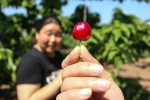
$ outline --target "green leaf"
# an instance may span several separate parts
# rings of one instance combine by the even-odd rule
[[[98,41],[96,39],[92,38],[90,38],[90,42],[94,44],[98,44]]]
[[[146,45],[147,44],[150,48],[150,35],[146,35],[142,37],[142,41],[144,41]]]
[[[32,8],[35,4],[36,3],[32,0],[23,0],[21,4],[23,7],[27,7]]]
[[[2,8],[4,8],[8,6],[10,1],[12,0],[0,0],[1,9]]]
[[[137,30],[133,24],[127,24],[127,27],[130,29],[131,33],[135,35],[136,34],[136,30]]]
[[[120,29],[115,29],[111,32],[113,33],[115,42],[118,42],[119,38],[122,37],[122,34]]]
[[[104,34],[111,33],[113,29],[113,27],[111,26],[102,26],[102,33]]]
[[[126,57],[126,58],[131,64],[132,60],[132,57],[128,50],[122,50],[122,52]]]
[[[98,38],[102,37],[102,30],[94,29],[92,29],[91,33],[92,33],[90,38],[93,38],[91,37],[95,38],[100,39]]]
[[[115,57],[114,60],[114,64],[116,68],[120,68],[122,66],[123,62],[120,57]]]
[[[21,5],[24,7],[26,7],[28,4],[29,3],[25,0],[24,0]]]
[[[114,27],[116,28],[120,27],[120,21],[118,20],[114,20]]]
[[[121,36],[123,37],[119,37],[123,40],[123,42],[127,44],[129,40],[128,39],[127,37]]]
[[[13,82],[16,82],[16,74],[14,70],[11,74],[11,78]]]
[[[103,59],[107,57],[109,50],[107,49],[102,53],[102,57]]]
[[[130,31],[127,26],[126,24],[121,24],[121,29],[128,38],[130,37]]]
[[[109,51],[108,56],[108,60],[109,62],[113,60],[114,58],[118,53],[117,49],[116,51]]]

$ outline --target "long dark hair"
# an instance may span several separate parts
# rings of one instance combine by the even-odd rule
[[[45,16],[41,19],[37,21],[36,25],[35,29],[36,27],[36,32],[38,32],[38,34],[44,25],[45,27],[45,25],[50,23],[54,23],[58,24],[61,28],[63,31],[63,28],[61,22],[57,17],[53,15],[48,15],[50,16]],[[37,40],[34,38],[36,37],[34,37],[31,42],[31,47],[35,46],[33,45],[37,43]]]

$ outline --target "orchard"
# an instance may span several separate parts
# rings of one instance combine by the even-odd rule
[[[62,21],[62,25],[64,30],[63,36],[63,43],[59,49],[63,54],[65,56],[77,45],[80,40],[90,52],[102,65],[106,66],[113,65],[113,68],[120,70],[124,64],[129,63],[127,64],[132,64],[136,62],[140,59],[145,58],[150,56],[150,19],[143,21],[137,16],[123,13],[123,11],[119,8],[114,8],[113,16],[110,22],[106,24],[97,24],[102,20],[100,14],[96,13],[90,12],[88,7],[86,7],[86,15],[84,11],[85,9],[85,5],[78,5],[73,14],[69,16],[63,16],[62,7],[68,5],[69,0],[50,0],[51,2],[50,4],[48,0],[43,0],[38,4],[33,0],[0,0],[0,6],[1,4],[0,13],[0,100],[12,100],[16,98],[15,83],[16,85],[16,77],[15,72],[18,64],[23,54],[31,47],[31,43],[35,33],[35,23],[39,20],[39,16],[43,16],[49,14],[53,14],[57,15],[60,20]],[[126,100],[149,100],[150,96],[150,91],[146,91],[135,79],[127,79],[119,76],[115,76],[115,73],[110,69],[105,68],[110,72],[116,82],[121,88],[125,96]],[[10,15],[6,15],[2,10],[8,7],[12,7],[17,9],[22,8],[26,10],[26,15],[20,13]],[[149,4],[150,0],[137,0],[136,2],[140,3],[144,2]],[[119,3],[127,2],[125,0],[115,0]],[[97,3],[100,3],[104,1],[98,0]],[[113,0],[109,2],[113,2]]]

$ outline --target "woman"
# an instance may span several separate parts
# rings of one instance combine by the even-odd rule
[[[21,61],[18,67],[16,72],[17,74],[17,91],[18,99],[21,100],[44,100],[48,99],[51,100],[55,100],[55,98],[59,92],[62,81],[61,80],[61,72],[60,72],[62,60],[63,60],[63,57],[57,50],[60,45],[62,41],[62,33],[63,29],[62,28],[61,23],[56,17],[52,16],[46,16],[41,19],[38,24],[37,24],[35,37],[36,41],[35,45],[23,56]],[[59,71],[59,75],[58,73]]]

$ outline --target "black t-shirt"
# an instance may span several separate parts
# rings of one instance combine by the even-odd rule
[[[43,86],[52,81],[57,75],[57,74],[61,68],[61,65],[62,61],[64,58],[61,54],[61,53],[57,51],[55,52],[55,56],[54,58],[50,58],[44,54],[38,51],[37,49],[33,48],[31,49],[24,55],[23,56],[18,66],[16,71],[17,77],[17,84],[34,84],[39,83]]]

